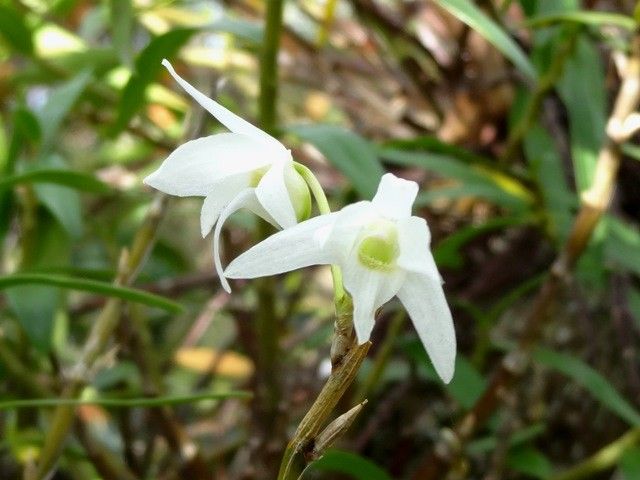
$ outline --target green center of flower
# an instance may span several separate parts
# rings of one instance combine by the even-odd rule
[[[364,228],[359,240],[357,249],[358,259],[362,265],[372,270],[387,272],[395,269],[395,262],[400,252],[396,227],[394,223],[387,220],[380,220],[369,225]]]

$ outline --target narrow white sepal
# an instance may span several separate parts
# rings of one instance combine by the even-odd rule
[[[180,146],[167,157],[156,171],[144,179],[145,183],[168,194],[179,196],[207,196],[214,188],[219,181],[232,175],[247,172],[267,165],[274,161],[273,150],[264,147],[263,143],[259,143],[252,138],[245,135],[230,133],[222,133],[186,142]]]
[[[232,132],[246,135],[286,150],[278,140],[235,114],[202,93],[177,74],[168,60],[163,59],[162,64],[186,92],[204,108]]]
[[[404,284],[397,295],[408,312],[416,330],[438,374],[445,383],[449,383],[453,377],[455,368],[456,346],[456,340],[451,313],[441,286],[440,282],[428,276],[415,273],[409,273]]]
[[[272,235],[242,254],[231,262],[224,273],[227,278],[254,278],[273,275],[313,265],[335,263],[335,258],[319,244],[319,233],[333,222],[337,213],[318,216]]]

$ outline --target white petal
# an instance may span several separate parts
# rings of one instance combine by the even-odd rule
[[[408,218],[399,220],[397,224],[400,248],[400,254],[397,260],[398,266],[412,272],[421,273],[442,282],[441,277],[435,264],[430,248],[430,232],[425,219],[413,216]]]
[[[254,246],[231,262],[223,274],[229,278],[253,278],[273,275],[317,264],[329,264],[335,261],[333,256],[320,246],[320,232],[335,221],[337,213],[333,213],[318,216],[275,234]]]
[[[391,299],[397,293],[404,281],[405,273],[399,269],[393,272],[379,272],[362,266],[357,259],[357,255],[353,252],[346,264],[342,265],[344,286],[352,298],[354,307],[353,318],[358,343],[362,344],[369,340],[374,324],[376,310]]]
[[[273,224],[274,220],[271,217],[261,206],[257,200],[255,193],[255,189],[251,188],[246,188],[237,195],[232,201],[228,203],[222,211],[214,231],[213,244],[213,250],[214,264],[222,285],[225,290],[229,293],[231,292],[230,285],[225,277],[221,263],[220,254],[220,236],[223,225],[230,216],[237,211],[243,208],[247,208],[263,218]]]
[[[190,141],[182,145],[172,152],[157,170],[144,179],[145,183],[168,194],[180,196],[207,196],[220,180],[234,174],[242,173],[268,165],[277,159],[278,154],[251,138],[244,135],[229,133],[223,133]]]
[[[177,74],[170,63],[165,58],[162,63],[173,77],[190,96],[232,132],[249,136],[271,145],[276,146],[283,150],[286,150],[282,144],[276,139],[270,135],[251,124],[208,97],[198,90]]]
[[[352,251],[353,245],[359,234],[362,227],[376,218],[377,214],[369,201],[362,201],[347,206],[337,212],[336,219],[330,230],[326,231],[322,243],[323,247],[337,257],[341,263],[346,263]]]
[[[411,214],[411,209],[418,192],[418,186],[416,182],[411,181],[399,178],[392,174],[388,173],[382,176],[377,192],[371,202],[381,215],[391,219],[397,219],[409,217]]]
[[[288,228],[295,225],[297,221],[294,208],[291,202],[290,196],[285,184],[284,171],[289,162],[275,162],[259,182],[256,188],[256,195],[259,201],[265,209],[274,218],[281,228]]]
[[[248,187],[249,183],[249,174],[237,174],[223,179],[217,182],[205,199],[201,211],[201,231],[203,238],[207,235],[213,227],[224,207],[230,203],[241,191]]]
[[[454,374],[456,350],[456,340],[451,313],[445,298],[440,282],[428,276],[415,273],[409,273],[404,284],[398,293],[398,297],[408,311],[417,332],[437,372],[445,383],[449,383]]]

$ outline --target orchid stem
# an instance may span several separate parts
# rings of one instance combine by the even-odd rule
[[[318,180],[310,169],[304,165],[294,161],[294,166],[296,170],[303,178],[307,184],[317,204],[319,213],[322,215],[331,213],[331,211],[327,198],[323,189]],[[334,299],[337,305],[344,295],[344,290],[341,271],[337,265],[332,265],[331,267],[334,289]]]

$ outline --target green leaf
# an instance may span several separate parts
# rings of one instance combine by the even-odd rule
[[[628,143],[624,143],[621,148],[623,153],[631,158],[636,160],[640,160],[640,146],[635,145]]]
[[[402,166],[417,166],[431,171],[442,177],[455,179],[462,183],[458,186],[441,188],[419,194],[418,201],[423,203],[428,203],[439,197],[450,197],[473,196],[484,198],[506,208],[517,210],[526,210],[533,201],[533,196],[529,190],[518,181],[484,165],[469,165],[453,157],[438,154],[417,152],[408,152],[385,148],[380,149],[380,155],[385,161]]]
[[[61,169],[39,169],[0,178],[0,188],[12,187],[19,184],[48,183],[70,187],[78,190],[96,193],[107,193],[112,190],[109,186],[96,178],[92,175],[74,171]]]
[[[92,74],[90,70],[86,70],[81,72],[70,80],[50,91],[47,102],[41,110],[36,115],[41,126],[42,136],[42,148],[47,150],[56,139],[59,127],[64,119],[81,95],[92,78]]]
[[[80,196],[76,191],[68,187],[50,183],[38,183],[33,186],[34,193],[40,202],[58,221],[66,230],[72,238],[79,238],[82,234],[83,228]],[[58,155],[50,155],[52,156],[42,158],[34,168],[49,167],[57,167],[66,168],[65,162]]]
[[[541,423],[537,423],[519,430],[509,437],[508,444],[510,448],[516,448],[521,446],[525,443],[529,442],[544,433],[546,429],[545,425]],[[494,435],[489,436],[472,441],[465,446],[465,451],[471,455],[483,454],[494,450],[498,444],[498,438]]]
[[[114,134],[121,132],[145,103],[146,88],[153,82],[160,72],[162,59],[174,56],[197,30],[193,29],[176,29],[155,38],[149,44],[136,58],[134,71],[123,91],[119,106],[118,115],[112,130]]]
[[[392,480],[391,476],[378,466],[369,460],[355,454],[339,450],[331,449],[326,452],[320,459],[312,463],[309,468],[316,470],[328,472],[336,472],[348,475],[353,478],[359,480]]]
[[[636,26],[635,20],[631,17],[626,15],[611,12],[578,10],[579,11],[569,11],[550,14],[538,15],[528,19],[524,24],[525,27],[534,28],[546,27],[563,22],[572,22],[595,26],[602,26],[613,25],[630,30],[634,30]]]
[[[568,376],[575,382],[583,387],[606,408],[633,426],[640,426],[640,413],[616,390],[614,386],[599,373],[579,359],[571,355],[556,352],[539,347],[534,354],[535,360],[544,365]]]
[[[110,0],[110,16],[112,39],[113,44],[122,62],[126,65],[131,66],[133,62],[132,41],[131,42],[134,23],[134,11],[131,0]]]
[[[524,139],[524,149],[527,160],[540,188],[545,206],[545,212],[549,217],[552,235],[557,239],[559,244],[563,244],[568,235],[573,223],[573,212],[577,206],[579,200],[571,191],[565,179],[565,175],[562,166],[562,159],[550,135],[539,125],[536,125],[529,130]]]
[[[183,311],[183,307],[179,304],[175,302],[154,294],[128,287],[117,286],[109,283],[95,280],[60,275],[39,273],[18,273],[13,275],[0,276],[0,290],[21,285],[49,285],[67,289],[77,290],[95,293],[137,303],[159,308],[171,313],[179,313]]]
[[[506,227],[523,224],[527,221],[527,217],[517,216],[515,217],[500,217],[487,220],[479,225],[471,225],[461,228],[438,243],[433,250],[433,254],[437,264],[440,268],[444,267],[457,269],[463,266],[463,259],[460,253],[460,249],[470,241],[479,236],[494,230],[499,230]]]
[[[58,289],[37,285],[26,285],[9,289],[6,291],[8,305],[15,314],[18,321],[33,346],[42,352],[47,352],[51,349],[52,335],[56,312],[61,300],[61,294]]]
[[[486,387],[486,381],[471,363],[462,355],[457,355],[455,369],[455,374],[452,380],[446,387],[449,394],[459,402],[464,409],[470,410],[483,393]]]
[[[640,446],[633,446],[626,451],[622,457],[619,465],[622,473],[622,480],[636,480],[640,478]]]
[[[510,449],[507,456],[507,465],[512,469],[518,472],[534,478],[543,479],[549,478],[552,473],[553,469],[552,465],[548,458],[538,450],[530,446],[523,446]]]
[[[27,55],[31,55],[33,51],[32,33],[25,20],[25,17],[14,9],[5,5],[0,4],[0,34],[11,47],[18,52]]]
[[[640,232],[637,228],[618,219],[607,214],[606,219],[607,234],[604,240],[604,254],[609,263],[613,263],[614,268],[633,272],[640,275]]]
[[[105,407],[116,408],[150,407],[174,405],[189,403],[195,403],[205,400],[217,400],[231,398],[238,398],[247,399],[252,398],[251,392],[243,391],[231,391],[227,392],[214,392],[189,395],[164,396],[148,398],[105,398],[69,399],[60,398],[26,399],[10,400],[0,401],[0,411],[3,410],[23,408],[34,408],[55,407],[63,405],[97,405]]]
[[[567,109],[569,119],[571,150],[577,188],[580,193],[591,186],[598,154],[605,137],[606,111],[606,90],[604,70],[598,50],[586,37],[580,37],[577,41],[574,54],[565,65],[564,72],[558,84],[558,89],[561,98]]]
[[[537,79],[537,74],[533,66],[519,45],[479,8],[470,0],[435,0],[439,5],[474,30],[483,37],[510,60],[525,76],[532,80]]]
[[[343,173],[351,183],[362,199],[371,199],[375,193],[381,177],[385,172],[377,156],[375,147],[362,137],[341,127],[333,125],[300,125],[286,129],[303,140],[312,144],[328,159],[331,164]]]

